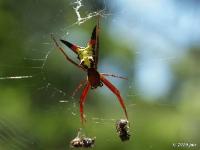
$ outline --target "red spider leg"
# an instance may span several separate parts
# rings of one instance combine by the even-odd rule
[[[87,81],[86,80],[82,80],[72,94],[72,97],[76,96],[75,95],[81,87],[85,84],[86,84]]]
[[[91,86],[89,82],[88,80],[87,83],[81,95],[80,100],[80,114],[82,125],[84,120],[85,120],[84,115],[84,107],[83,109],[84,105],[84,102],[85,104],[87,94]]]
[[[54,37],[52,33],[51,36],[56,45],[56,46],[64,55],[67,60],[79,68],[85,71],[85,69],[81,66],[68,57],[68,55],[63,51],[65,50],[61,48]]]
[[[101,77],[101,81],[116,95],[120,103],[120,104],[124,111],[126,117],[128,120],[128,116],[124,102],[122,98],[118,89],[109,81],[102,75],[99,77]]]
[[[60,41],[68,47],[75,53],[78,54],[78,51],[80,47],[69,42],[61,39]]]
[[[114,77],[117,78],[128,80],[128,78],[122,76],[111,74],[105,73],[101,73],[101,75]]]

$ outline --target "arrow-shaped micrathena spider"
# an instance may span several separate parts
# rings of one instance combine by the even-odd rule
[[[86,100],[86,97],[88,92],[90,88],[93,89],[104,86],[102,85],[104,84],[105,85],[116,95],[125,114],[126,118],[128,118],[128,117],[125,105],[123,100],[118,89],[109,81],[104,77],[106,76],[110,76],[119,78],[126,79],[126,78],[118,76],[111,74],[103,73],[99,73],[97,70],[98,59],[99,43],[99,18],[98,16],[97,25],[94,27],[91,38],[88,43],[86,47],[81,47],[64,40],[59,40],[68,47],[76,54],[77,54],[77,57],[80,62],[80,64],[78,64],[70,58],[68,56],[64,51],[62,47],[61,48],[52,34],[52,38],[55,43],[56,47],[63,53],[66,59],[67,60],[79,68],[87,73],[87,78],[85,82],[85,86],[82,92],[80,99],[80,112],[81,122],[83,123],[84,118],[84,114],[83,107]],[[77,90],[82,86],[81,82]]]

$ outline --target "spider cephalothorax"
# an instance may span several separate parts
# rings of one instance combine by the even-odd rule
[[[91,68],[87,69],[88,82],[89,81],[91,85],[91,89],[92,88],[102,87],[103,85],[102,81],[101,81],[99,72],[94,68]]]
[[[123,100],[118,89],[108,80],[104,77],[106,76],[110,76],[119,78],[126,79],[126,78],[118,76],[112,74],[100,73],[97,70],[98,61],[99,41],[99,16],[98,18],[97,25],[94,27],[91,38],[88,43],[86,47],[81,47],[73,44],[65,40],[59,40],[68,47],[76,54],[77,54],[77,57],[80,62],[79,64],[74,61],[70,58],[68,56],[65,52],[63,48],[60,47],[56,40],[52,34],[52,37],[56,45],[59,49],[64,55],[67,60],[82,70],[86,72],[87,72],[87,78],[85,82],[85,86],[81,95],[80,100],[80,110],[81,119],[82,123],[84,119],[84,114],[83,110],[84,102],[85,104],[87,94],[90,88],[93,89],[103,86],[103,84],[109,88],[117,97],[120,103],[120,104],[124,111],[126,118],[128,118],[128,117],[125,105]],[[82,83],[78,86],[78,90],[81,87]]]

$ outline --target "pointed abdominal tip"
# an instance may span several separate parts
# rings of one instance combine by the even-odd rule
[[[73,51],[73,52],[78,53],[78,46],[71,43],[65,40],[60,39],[60,41]]]

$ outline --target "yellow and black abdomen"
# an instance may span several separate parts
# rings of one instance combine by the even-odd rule
[[[87,69],[89,68],[93,68],[94,66],[94,58],[93,49],[91,45],[89,43],[88,46],[84,48],[80,48],[78,52],[78,59],[80,60],[80,64],[85,68]]]

